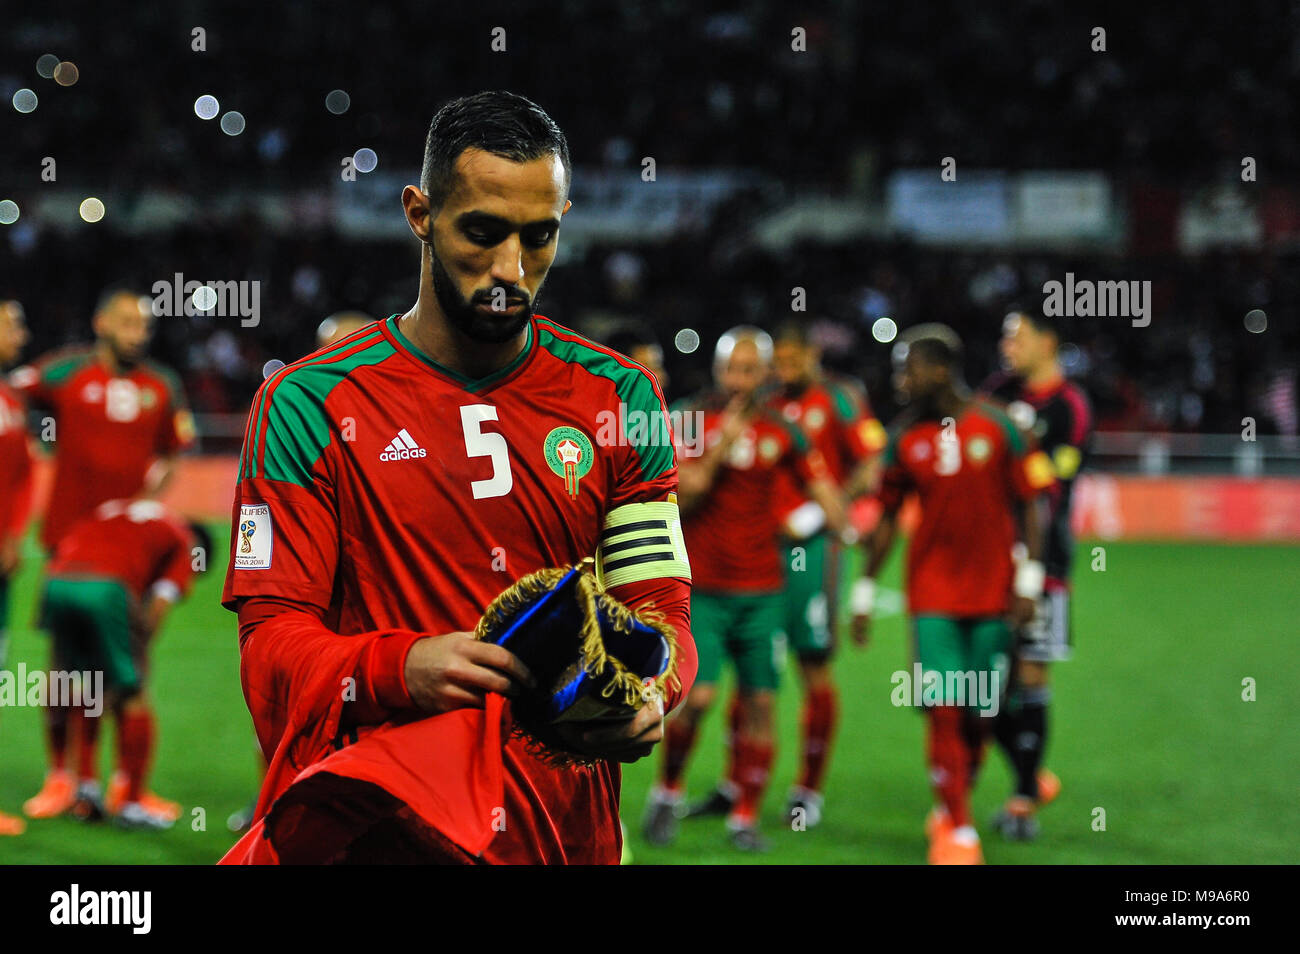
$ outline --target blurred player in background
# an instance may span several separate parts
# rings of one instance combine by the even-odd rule
[[[322,349],[336,343],[361,328],[374,322],[374,318],[366,313],[358,311],[341,311],[333,314],[324,319],[317,328],[316,343],[317,349]]]
[[[39,537],[47,554],[53,554],[67,530],[106,500],[158,495],[170,479],[176,454],[194,440],[194,425],[177,375],[146,358],[154,321],[150,299],[124,288],[110,288],[101,295],[93,315],[94,345],[64,348],[14,372],[12,380],[34,406],[52,414],[53,426],[40,435],[53,446],[54,468],[53,486]],[[74,781],[66,763],[70,738],[97,732],[95,724],[80,726],[77,712],[51,705],[46,711],[50,768],[41,791],[23,806],[30,818],[54,817],[70,809],[75,801]],[[65,669],[55,656],[52,669]]]
[[[626,355],[653,374],[665,395],[669,390],[669,379],[665,366],[662,348],[653,334],[638,326],[627,326],[619,329],[608,336],[606,343],[616,351]]]
[[[937,803],[926,824],[931,864],[982,864],[981,844],[970,814],[970,790],[981,762],[986,725],[1000,704],[1013,643],[1006,616],[1019,625],[1031,618],[1043,585],[1039,507],[1024,506],[1024,532],[1029,558],[1016,569],[1012,561],[1018,503],[1034,499],[1052,483],[1051,465],[1040,452],[1030,453],[1011,421],[994,405],[971,397],[961,375],[961,344],[954,331],[939,324],[914,327],[894,348],[901,365],[899,389],[908,406],[894,430],[885,452],[881,492],[882,516],[868,543],[868,566],[855,595],[854,638],[860,645],[866,642],[875,578],[894,544],[900,507],[910,493],[919,497],[921,517],[907,552],[906,586],[916,652],[926,692],[930,773]]]
[[[22,544],[31,512],[33,481],[33,462],[28,440],[25,400],[0,376],[0,670],[5,667],[7,652],[8,601],[10,582],[20,566]],[[0,301],[0,374],[16,362],[28,338],[23,308],[17,301]],[[0,836],[21,834],[25,828],[23,819],[0,812]]]
[[[1007,406],[1007,413],[1014,423],[1033,438],[1051,460],[1056,482],[1049,494],[1044,559],[1046,580],[1035,619],[1019,630],[1007,704],[995,719],[994,734],[1011,764],[1016,780],[1015,792],[995,818],[994,827],[1010,840],[1032,840],[1038,832],[1037,808],[1055,798],[1061,786],[1057,776],[1042,766],[1048,732],[1049,664],[1069,659],[1071,645],[1069,576],[1074,546],[1070,517],[1073,484],[1086,457],[1092,429],[1091,406],[1080,388],[1066,379],[1058,358],[1060,339],[1058,326],[1037,312],[1014,310],[1005,317],[1000,347],[1006,372],[993,375],[981,389]]]
[[[187,594],[195,569],[206,570],[212,539],[201,523],[186,524],[156,500],[109,500],[65,532],[47,568],[40,622],[53,639],[56,656],[74,671],[103,671],[108,706],[117,723],[117,766],[105,795],[99,781],[95,745],[97,730],[84,733],[80,746],[74,815],[84,820],[98,820],[107,812],[123,827],[168,829],[179,815],[179,806],[149,793],[144,784],[157,737],[154,716],[145,694],[149,650],[169,610]],[[84,716],[83,727],[96,726],[101,719]]]
[[[724,657],[730,657],[736,669],[739,705],[733,749],[738,793],[726,816],[733,843],[742,850],[761,851],[766,845],[758,830],[758,815],[774,755],[773,715],[780,668],[784,663],[784,641],[781,637],[783,572],[776,476],[789,469],[799,487],[823,508],[828,525],[838,532],[846,526],[845,504],[819,451],[807,443],[800,430],[765,405],[761,391],[771,368],[773,345],[768,333],[744,325],[722,334],[714,354],[715,391],[680,403],[684,429],[698,427],[703,436],[702,455],[681,457],[680,488],[684,535],[693,558],[692,625],[700,660],[696,684],[678,715],[668,724],[660,783],[651,790],[644,835],[654,844],[667,844],[675,836],[678,818],[684,814],[683,773],[701,721],[714,703]]]
[[[784,470],[777,475],[780,489],[778,508],[784,519],[786,584],[783,602],[783,631],[797,659],[803,690],[801,767],[798,781],[790,792],[787,808],[809,828],[821,822],[823,801],[821,791],[837,720],[838,699],[830,664],[835,649],[846,544],[827,530],[824,512]],[[852,379],[830,374],[821,367],[821,349],[810,339],[805,322],[789,321],[780,326],[775,337],[773,369],[776,385],[767,398],[768,407],[800,430],[806,441],[820,452],[831,478],[851,500],[873,488],[879,454],[886,442],[885,430],[871,412],[864,387]],[[729,813],[741,788],[736,777],[727,777],[707,799],[690,810],[689,815]],[[729,711],[729,766],[736,768],[733,744],[740,707],[734,698]]]

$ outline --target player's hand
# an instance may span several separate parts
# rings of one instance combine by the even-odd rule
[[[1037,611],[1037,602],[1025,597],[1013,596],[1010,615],[1012,623],[1015,627],[1024,626],[1034,619]]]
[[[488,691],[512,696],[536,684],[532,674],[514,654],[500,646],[475,639],[471,633],[456,632],[421,639],[413,643],[407,655],[404,672],[407,688],[417,709],[431,713],[440,713],[459,708],[483,708]]]
[[[727,446],[739,438],[749,423],[750,409],[749,400],[737,394],[729,402],[724,412],[721,427],[721,443]]]
[[[851,621],[850,631],[854,644],[859,647],[864,647],[869,644],[871,622],[872,618],[870,614],[854,614]]]
[[[556,729],[567,745],[579,754],[627,763],[634,762],[650,754],[664,736],[664,708],[662,698],[656,697],[642,706],[631,719],[615,721],[606,720],[557,724]]]
[[[15,538],[7,538],[0,542],[0,577],[6,577],[15,573],[21,564],[21,550],[19,540]]]

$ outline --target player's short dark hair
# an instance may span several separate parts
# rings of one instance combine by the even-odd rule
[[[1062,321],[1044,315],[1040,309],[1034,308],[1028,308],[1013,304],[1007,311],[1007,318],[1014,316],[1026,321],[1039,333],[1048,333],[1054,336],[1058,343],[1066,340],[1063,331]]]
[[[775,330],[773,337],[775,343],[791,343],[799,346],[806,347],[813,343],[809,325],[807,322],[791,318],[782,321]]]
[[[963,362],[963,347],[959,336],[948,326],[935,323],[914,326],[900,336],[900,345],[905,346],[905,354],[915,354],[928,364],[946,367],[956,375],[960,375]]]
[[[205,572],[211,567],[211,562],[215,555],[213,537],[205,524],[197,520],[188,521],[188,528],[193,538],[192,547],[202,548],[204,558],[199,565],[203,569],[198,572]]]
[[[427,132],[420,186],[436,207],[444,201],[454,183],[456,159],[468,148],[476,148],[515,162],[525,162],[555,154],[559,157],[565,171],[566,193],[571,179],[571,168],[567,140],[558,126],[537,104],[522,96],[506,91],[486,91],[447,102],[434,116]]]
[[[108,286],[100,292],[96,300],[93,314],[97,315],[109,307],[114,299],[122,295],[128,295],[137,299],[144,297],[140,291],[125,283],[115,283]]]
[[[614,350],[629,356],[633,350],[639,347],[660,347],[658,340],[651,332],[639,326],[631,325],[619,326],[606,336],[605,343]]]

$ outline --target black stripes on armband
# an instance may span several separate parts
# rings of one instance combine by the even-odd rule
[[[661,578],[691,578],[690,568],[681,530],[678,508],[674,496],[665,501],[627,504],[611,511],[605,518],[596,555],[596,571],[599,582],[606,588],[628,583]]]

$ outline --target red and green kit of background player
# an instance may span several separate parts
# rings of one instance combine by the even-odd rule
[[[859,562],[844,559],[850,552],[839,536],[828,531],[821,506],[811,499],[787,468],[777,472],[777,511],[783,521],[785,584],[782,602],[782,631],[795,658],[803,690],[801,765],[787,802],[793,820],[808,828],[818,824],[822,816],[822,788],[838,718],[838,696],[831,669],[847,573],[861,571]],[[821,352],[804,321],[780,325],[775,334],[773,356],[774,385],[765,397],[768,408],[798,430],[811,447],[818,451],[832,480],[850,500],[873,490],[878,474],[879,455],[887,440],[884,429],[872,413],[864,388],[854,380],[829,373],[821,367]],[[741,791],[738,777],[725,778],[707,800],[691,808],[690,815],[728,811]],[[729,743],[736,738],[740,707],[736,698],[729,709]],[[728,761],[734,771],[737,764],[734,751]]]
[[[8,599],[10,580],[20,566],[22,543],[31,514],[34,470],[27,429],[25,400],[4,379],[0,377],[0,669],[5,665],[7,650]],[[27,339],[25,313],[17,301],[0,301],[0,373],[17,360]],[[21,834],[26,828],[22,818],[0,812],[0,836]]]
[[[67,531],[105,501],[159,493],[171,474],[174,456],[192,442],[195,428],[178,379],[171,371],[145,358],[154,323],[149,299],[124,289],[110,289],[99,298],[93,318],[95,344],[58,350],[14,372],[10,380],[36,410],[49,414],[53,424],[41,423],[41,445],[53,449],[54,473],[50,502],[42,521],[40,541],[47,554],[53,554]],[[46,712],[51,769],[41,792],[24,807],[32,817],[51,817],[71,808],[74,798],[67,766],[69,741],[80,733],[78,712],[51,705]]]
[[[773,705],[783,659],[783,593],[787,575],[781,546],[782,516],[779,478],[784,474],[824,508],[828,524],[840,530],[845,526],[845,504],[819,451],[808,444],[801,431],[765,404],[761,391],[769,373],[773,348],[771,337],[756,328],[742,327],[722,335],[714,355],[715,392],[684,402],[679,406],[688,443],[704,448],[698,457],[682,457],[681,491],[683,532],[695,566],[691,616],[701,664],[694,691],[668,727],[661,780],[652,792],[645,822],[647,839],[662,844],[672,840],[682,807],[684,769],[702,717],[712,707],[724,657],[730,657],[737,672],[738,700],[729,776],[736,779],[739,790],[726,819],[738,848],[761,849],[756,820],[773,758]]]
[[[108,706],[117,721],[117,768],[104,799],[100,798],[96,752],[100,720],[94,712],[82,718],[78,765],[78,802],[73,811],[86,817],[104,810],[130,826],[168,828],[178,814],[178,807],[147,792],[145,782],[155,743],[156,727],[145,693],[149,647],[171,607],[188,594],[196,566],[206,568],[210,543],[205,529],[185,523],[156,500],[110,500],[67,529],[47,567],[41,607],[41,626],[50,634],[59,663],[76,672],[102,672]]]
[[[417,304],[271,375],[254,397],[232,513],[232,552],[223,601],[239,615],[242,685],[269,768],[250,832],[226,855],[225,862],[363,861],[618,863],[620,763],[645,757],[662,736],[663,715],[694,680],[696,662],[689,617],[690,569],[678,527],[676,457],[658,384],[642,366],[533,313],[533,305],[554,257],[561,218],[568,209],[569,154],[561,131],[537,105],[510,93],[490,91],[447,103],[430,123],[421,183],[401,192],[407,224],[422,244]],[[522,575],[593,557],[610,594],[634,610],[652,607],[676,631],[679,684],[667,699],[651,698],[627,721],[569,724],[556,730],[592,765],[555,765],[514,734],[509,700],[533,679],[517,656],[471,634],[488,603]],[[652,433],[619,433],[607,421],[659,420]],[[290,817],[271,808],[290,801],[303,807]]]
[[[992,404],[971,398],[961,379],[961,347],[955,333],[943,326],[923,325],[912,330],[895,349],[901,364],[899,385],[910,406],[896,426],[885,454],[880,496],[883,514],[868,543],[868,567],[855,595],[855,639],[865,643],[876,577],[896,537],[898,511],[909,494],[918,497],[921,521],[909,541],[906,564],[907,600],[923,688],[903,701],[924,700],[928,722],[928,757],[937,806],[928,823],[931,863],[981,863],[982,852],[970,814],[970,789],[980,763],[988,724],[1000,705],[1012,650],[1010,622],[1021,624],[1030,618],[1043,587],[1041,494],[1054,483],[1050,463],[1041,452],[1029,449],[1007,416]],[[1027,559],[1016,567],[1011,554],[1018,537],[1017,512],[1022,509]]]

